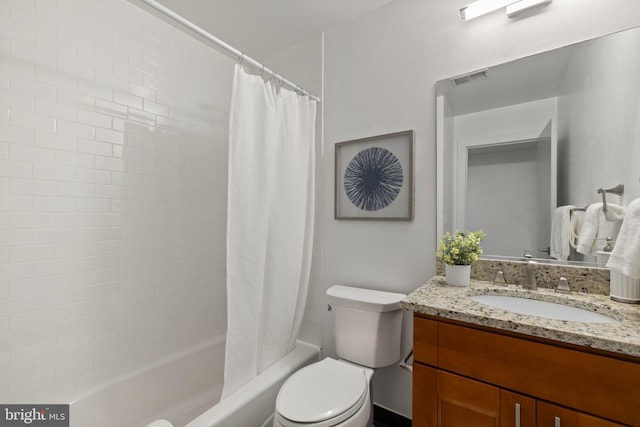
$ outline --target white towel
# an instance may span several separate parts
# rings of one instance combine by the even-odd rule
[[[618,222],[623,221],[625,210],[622,206],[616,205],[618,204],[607,203],[607,210],[604,215],[606,220],[610,222]]]
[[[558,260],[567,260],[570,253],[570,243],[572,236],[571,213],[571,209],[576,208],[573,205],[559,206],[554,212],[552,217],[550,246],[550,256]]]
[[[571,237],[569,242],[572,249],[576,249],[578,244],[580,232],[584,223],[585,214],[585,210],[575,210],[570,213],[570,217]]]
[[[609,216],[612,220],[608,221],[605,213],[603,210],[603,203],[593,203],[587,207],[584,219],[584,223],[580,232],[576,249],[580,253],[587,255],[595,255],[605,244],[605,239],[616,235],[625,211],[621,206],[607,202],[607,212],[609,212]],[[612,222],[613,226],[609,227]]]
[[[607,267],[617,270],[634,279],[640,279],[640,198],[630,203],[626,210],[620,231],[617,238],[614,248],[607,263]]]
[[[593,203],[587,207],[583,225],[578,239],[577,252],[587,255],[595,255],[598,250],[597,239],[599,236],[599,231],[604,230],[606,221],[602,209],[602,203]]]

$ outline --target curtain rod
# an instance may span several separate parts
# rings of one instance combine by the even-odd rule
[[[301,87],[279,75],[266,67],[261,63],[246,55],[241,51],[235,48],[209,33],[163,5],[154,0],[137,0],[133,3],[142,3],[160,13],[171,20],[178,23],[224,50],[228,55],[233,57],[242,65],[246,64],[260,70],[261,74],[270,75],[275,79],[283,83],[283,85],[316,101],[320,101],[320,99]]]

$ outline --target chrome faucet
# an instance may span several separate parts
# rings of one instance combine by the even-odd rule
[[[529,260],[525,266],[525,277],[523,287],[525,289],[529,289],[533,290],[537,289],[536,278],[536,274],[538,265],[537,261]]]

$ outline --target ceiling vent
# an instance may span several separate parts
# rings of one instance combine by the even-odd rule
[[[457,86],[463,84],[485,79],[488,77],[488,69],[484,69],[476,71],[470,73],[455,77],[454,76],[451,80],[454,86]]]

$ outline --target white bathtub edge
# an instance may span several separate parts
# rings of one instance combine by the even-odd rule
[[[110,427],[114,425],[144,426],[153,419],[164,418],[171,411],[173,404],[178,406],[174,409],[185,411],[189,405],[197,404],[201,395],[217,384],[222,385],[225,335],[221,334],[206,341],[175,353],[142,368],[104,383],[97,387],[87,391],[70,403],[70,427],[83,427],[89,425],[96,427]],[[212,358],[218,360],[217,366]],[[185,402],[192,399],[197,399],[190,402]]]
[[[296,347],[287,355],[259,375],[253,380],[187,424],[185,427],[245,427],[251,425],[257,426],[262,425],[271,417],[275,408],[275,400],[280,387],[291,374],[302,367],[319,360],[320,356],[320,348],[305,342],[297,341]],[[251,410],[247,410],[247,402],[251,402]]]

